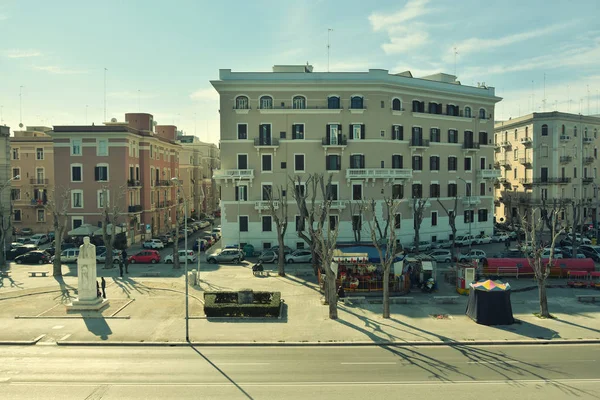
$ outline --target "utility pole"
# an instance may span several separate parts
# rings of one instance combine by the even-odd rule
[[[327,51],[327,72],[330,72],[330,33],[334,30],[330,28],[328,28],[328,32]]]
[[[19,102],[20,114],[19,123],[19,127],[23,128],[22,119],[22,90],[24,86],[21,85],[19,89]]]
[[[141,105],[140,98],[140,89],[138,89],[138,112],[141,112],[141,108],[140,103]]]

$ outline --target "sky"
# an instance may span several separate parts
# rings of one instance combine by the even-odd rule
[[[599,0],[543,1],[413,0],[406,1],[306,0],[294,2],[267,0],[237,1],[172,0],[168,2],[145,0],[91,1],[53,0],[0,0],[0,123],[17,130],[20,122],[26,125],[101,124],[104,120],[104,84],[106,76],[106,99],[107,119],[123,120],[126,112],[149,112],[159,124],[173,124],[205,141],[217,143],[219,139],[218,96],[208,81],[218,79],[219,68],[237,71],[270,71],[274,64],[312,64],[316,71],[327,71],[327,44],[329,39],[329,71],[366,71],[370,68],[388,69],[392,73],[409,70],[417,77],[439,72],[456,74],[463,85],[477,85],[479,81],[496,88],[496,94],[505,99],[496,106],[496,120],[502,120],[536,111],[559,111],[600,115],[600,4]]]

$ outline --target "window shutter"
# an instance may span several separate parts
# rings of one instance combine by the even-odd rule
[[[361,168],[365,168],[365,157],[364,155],[360,155],[361,164]]]
[[[365,126],[363,123],[361,126],[361,139],[365,139]]]
[[[341,170],[341,156],[336,156],[336,168],[337,170]]]
[[[94,172],[95,170],[95,181],[99,181],[100,179],[99,175],[100,175],[99,167],[95,167]]]
[[[235,186],[234,188],[235,192],[235,201],[239,201],[239,186]]]
[[[391,130],[391,136],[392,140],[397,140],[397,139],[395,131],[395,125],[392,125]]]
[[[351,139],[354,139],[353,134],[353,126],[351,123],[349,126],[349,135]]]
[[[292,138],[293,140],[297,139],[296,130],[296,125],[294,124],[292,124]]]

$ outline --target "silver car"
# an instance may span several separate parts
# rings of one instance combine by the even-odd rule
[[[448,250],[437,249],[427,254],[438,262],[450,263],[452,260],[452,253]]]
[[[310,263],[312,260],[312,255],[311,251],[307,250],[297,250],[292,253],[285,256],[286,263]]]
[[[258,258],[258,260],[263,262],[264,263],[273,263],[277,261],[278,259],[278,252],[271,250],[267,250],[263,251]]]
[[[217,253],[211,254],[207,256],[207,262],[215,264],[216,263],[225,263],[229,262],[234,263],[238,263],[244,259],[244,256],[242,251],[238,249],[224,249]]]

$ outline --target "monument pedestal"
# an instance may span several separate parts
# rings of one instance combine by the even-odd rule
[[[74,300],[71,304],[67,304],[66,307],[67,311],[99,311],[110,304],[108,299],[97,298],[94,300]]]

